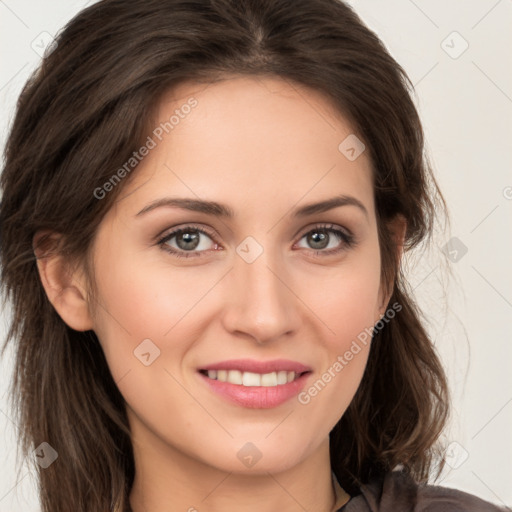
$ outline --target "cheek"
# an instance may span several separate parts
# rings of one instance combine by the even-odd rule
[[[140,252],[125,250],[114,250],[115,241],[110,242],[103,239],[95,255],[95,274],[99,298],[95,305],[95,332],[100,340],[113,373],[125,371],[135,361],[133,351],[143,340],[160,338],[164,332],[171,327],[173,320],[173,310],[180,308],[175,294],[162,292],[169,284],[162,282],[162,275],[157,276],[156,269],[143,261]]]
[[[200,316],[198,312],[205,302],[201,300],[219,280],[219,276],[212,271],[205,272],[193,267],[179,268],[165,264],[165,259],[158,253],[156,258],[147,258],[141,250],[130,249],[114,252],[115,243],[105,243],[97,253],[95,260],[96,266],[96,276],[100,305],[96,304],[97,318],[95,324],[95,331],[101,343],[114,378],[118,378],[134,367],[138,369],[141,364],[134,353],[143,341],[148,339],[152,341],[160,351],[158,363],[171,367],[182,358],[188,348],[186,339],[193,339],[204,315]],[[181,339],[182,343],[175,343],[176,338]]]
[[[194,410],[194,404],[187,401],[190,397],[180,389],[172,377],[176,372],[175,364],[183,359],[188,347],[187,340],[190,335],[190,318],[187,314],[201,296],[197,292],[206,293],[206,284],[191,283],[192,275],[187,276],[143,262],[135,250],[126,258],[119,254],[114,258],[104,252],[104,257],[98,259],[99,263],[96,275],[101,305],[97,307],[98,317],[95,326],[95,331],[101,343],[111,374],[126,402],[136,413],[138,417],[155,421],[155,411],[169,410],[171,403],[184,410]],[[177,336],[184,341],[174,344]]]
[[[346,411],[359,387],[365,370],[371,345],[374,322],[374,305],[377,299],[378,288],[372,278],[366,282],[358,280],[353,283],[347,282],[345,287],[325,299],[322,319],[329,328],[329,334],[323,338],[323,347],[325,351],[320,371],[297,398],[304,407],[305,419],[313,417],[319,431],[326,429],[330,431]]]
[[[299,401],[312,416],[321,418],[321,423],[334,426],[349,405],[360,384],[366,366],[372,338],[372,329],[375,324],[379,302],[380,278],[380,260],[378,246],[375,244],[346,261],[336,273],[330,273],[328,277],[319,281],[321,285],[314,288],[312,277],[308,284],[308,304],[325,326],[325,335],[322,340],[325,352],[320,373],[308,386],[299,397]],[[321,290],[321,293],[311,293],[314,289]]]
[[[327,276],[314,286],[313,279],[307,282],[303,290],[307,290],[308,304],[311,308],[326,325],[328,334],[327,341],[331,349],[342,350],[365,329],[373,327],[377,319],[380,299],[380,260],[378,246],[372,244],[368,248],[353,255],[335,272],[329,272]],[[316,289],[317,293],[311,292]]]

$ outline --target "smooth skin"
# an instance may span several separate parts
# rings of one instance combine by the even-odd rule
[[[67,263],[60,255],[38,260],[41,278],[50,300],[64,321],[77,331],[94,330],[104,350],[111,372],[126,402],[133,437],[136,477],[130,499],[134,512],[194,511],[225,512],[261,512],[331,511],[335,501],[329,455],[329,433],[349,405],[361,381],[368,355],[369,343],[306,405],[295,397],[272,409],[248,408],[233,404],[209,389],[197,369],[222,360],[244,358],[260,360],[290,359],[312,367],[304,390],[313,385],[347,350],[365,328],[371,328],[385,313],[390,298],[383,293],[371,166],[366,150],[352,162],[337,147],[354,130],[321,93],[276,77],[232,76],[213,84],[182,83],[161,101],[154,127],[165,121],[193,96],[198,102],[146,156],[124,185],[120,198],[102,220],[92,249],[98,297],[92,301],[82,269],[68,270]],[[153,202],[170,197],[215,201],[231,208],[232,219],[165,205],[136,215]],[[342,195],[357,199],[365,209],[350,204],[299,218],[293,214],[302,206]],[[158,244],[166,234],[189,225],[206,229],[195,249],[179,235]],[[161,351],[148,367],[133,354],[142,341],[148,339]],[[249,468],[236,455],[249,442],[256,446],[262,457]],[[320,249],[318,229],[327,226],[352,235],[355,243],[351,245],[329,230],[328,239]],[[240,246],[254,252],[259,247],[264,251],[250,264],[236,251]],[[397,220],[392,227],[400,250],[406,224]],[[250,236],[258,245],[243,245]],[[190,256],[180,258],[166,249]]]

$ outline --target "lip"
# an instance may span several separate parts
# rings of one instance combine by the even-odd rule
[[[258,386],[252,386],[250,387],[223,382],[211,379],[208,376],[198,372],[201,379],[208,385],[211,390],[232,403],[248,408],[263,409],[268,409],[277,407],[298,394],[303,388],[310,374],[309,372],[303,374],[290,383],[270,387]]]
[[[248,408],[267,409],[277,407],[295,396],[303,389],[308,378],[312,371],[310,367],[294,361],[284,360],[261,361],[244,359],[238,359],[215,363],[198,369],[198,375],[212,391],[234,404]],[[275,386],[246,386],[213,380],[199,370],[238,370],[243,372],[266,373],[282,371],[293,371],[299,375],[293,382]]]
[[[200,370],[238,370],[245,372],[261,373],[262,374],[281,371],[293,371],[298,374],[312,371],[311,368],[298,362],[282,359],[278,359],[267,361],[262,361],[247,359],[235,359],[233,360],[222,361],[198,368]]]

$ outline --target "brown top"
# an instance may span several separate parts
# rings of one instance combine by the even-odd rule
[[[361,486],[361,494],[353,497],[341,508],[335,508],[332,512],[511,512],[512,508],[501,507],[483,500],[473,495],[454,489],[434,485],[418,484],[408,475],[399,471],[394,471],[386,474],[383,478],[376,480],[369,484]],[[336,494],[338,499],[343,491],[335,479]]]

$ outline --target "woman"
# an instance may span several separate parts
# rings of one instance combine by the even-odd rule
[[[8,337],[17,346],[14,392],[19,402],[23,454],[36,454],[43,511],[279,510],[283,511],[500,510],[473,495],[424,484],[434,468],[443,466],[437,441],[448,415],[448,394],[444,372],[400,271],[401,254],[430,238],[436,209],[445,205],[423,154],[423,133],[404,72],[348,6],[335,0],[222,0],[208,1],[104,0],[86,9],[70,22],[22,93],[6,149],[0,212],[2,279],[15,311]]]

